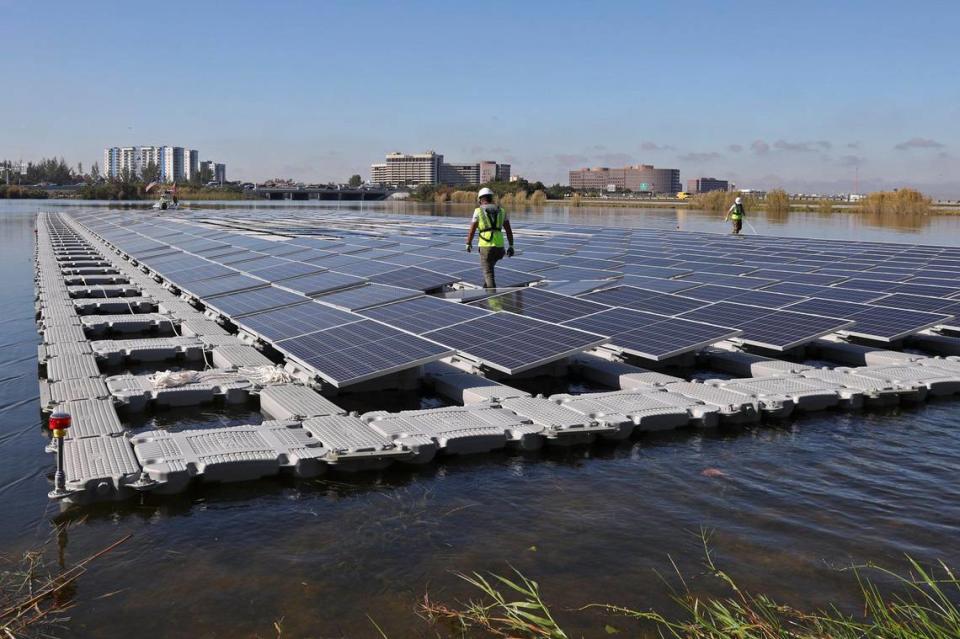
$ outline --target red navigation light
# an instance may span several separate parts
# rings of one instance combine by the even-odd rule
[[[64,431],[70,428],[71,424],[71,415],[61,408],[56,408],[50,417],[48,426],[51,431],[58,431],[56,430]]]

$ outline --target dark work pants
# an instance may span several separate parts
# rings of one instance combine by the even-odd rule
[[[481,264],[484,280],[484,288],[496,288],[496,283],[494,269],[496,263],[505,256],[505,249],[502,247],[480,247],[479,250]]]
[[[739,234],[742,229],[743,224],[742,219],[736,219],[732,220],[733,232],[735,234]]]

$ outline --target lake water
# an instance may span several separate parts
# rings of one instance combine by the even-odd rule
[[[369,614],[390,637],[437,636],[414,612],[426,590],[434,600],[454,601],[474,595],[453,572],[521,570],[538,581],[573,635],[604,636],[602,619],[563,610],[596,601],[644,608],[669,606],[669,594],[657,573],[672,575],[671,558],[699,590],[713,591],[714,583],[704,577],[701,530],[709,530],[717,561],[745,586],[804,607],[837,603],[852,611],[858,602],[855,580],[841,568],[869,561],[903,569],[905,553],[927,563],[938,558],[960,567],[960,484],[955,480],[960,461],[960,401],[934,401],[912,408],[856,413],[828,412],[761,427],[707,433],[686,431],[612,444],[527,455],[505,453],[444,461],[418,470],[332,476],[316,481],[277,480],[201,488],[183,495],[60,512],[46,497],[53,458],[44,452],[38,399],[32,256],[35,212],[55,203],[0,201],[0,290],[4,304],[0,328],[0,554],[12,556],[45,543],[51,560],[68,566],[127,533],[134,539],[96,564],[76,585],[69,634],[81,637],[274,637],[274,622],[282,619],[283,637],[375,637]],[[890,226],[853,215],[792,214],[783,219],[749,218],[757,233],[957,245],[960,241],[960,217],[930,217]],[[691,212],[545,208],[513,217],[699,230],[724,230],[717,216]],[[236,409],[229,413],[165,413],[149,419],[149,426],[182,422],[239,423],[257,415]],[[466,216],[470,207],[426,207],[388,203],[363,208]],[[629,637],[632,625],[614,621]]]

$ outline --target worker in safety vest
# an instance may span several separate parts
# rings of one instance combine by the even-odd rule
[[[732,234],[739,234],[742,228],[743,223],[744,209],[741,197],[736,197],[734,204],[731,205],[724,219],[725,223],[729,217],[732,222]]]
[[[482,188],[478,193],[479,206],[474,211],[466,242],[466,251],[471,253],[474,234],[478,232],[478,245],[484,280],[484,287],[489,289],[496,288],[494,268],[495,264],[506,255],[510,257],[514,256],[514,239],[512,229],[505,210],[494,203],[494,192],[488,188]],[[509,244],[508,248],[504,250],[504,230]]]

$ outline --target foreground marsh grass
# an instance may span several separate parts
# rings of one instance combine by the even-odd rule
[[[669,617],[659,612],[609,604],[588,604],[565,614],[583,614],[588,610],[605,614],[606,622],[598,634],[618,634],[627,632],[618,628],[627,619],[649,628],[647,635],[680,639],[954,639],[960,636],[960,582],[946,565],[941,564],[933,571],[908,558],[910,568],[908,574],[901,574],[873,565],[851,567],[849,572],[860,588],[863,603],[859,614],[849,616],[834,606],[810,612],[777,602],[766,595],[744,591],[728,573],[717,567],[705,543],[706,569],[709,575],[718,581],[727,594],[721,597],[705,597],[694,592],[678,572],[681,588],[673,589],[672,596],[680,611],[679,615]],[[459,576],[479,591],[480,599],[454,605],[435,602],[425,595],[419,614],[440,629],[441,635],[566,639],[572,636],[563,629],[545,600],[537,583],[516,571],[513,578],[475,573]],[[893,583],[881,590],[876,580]]]

